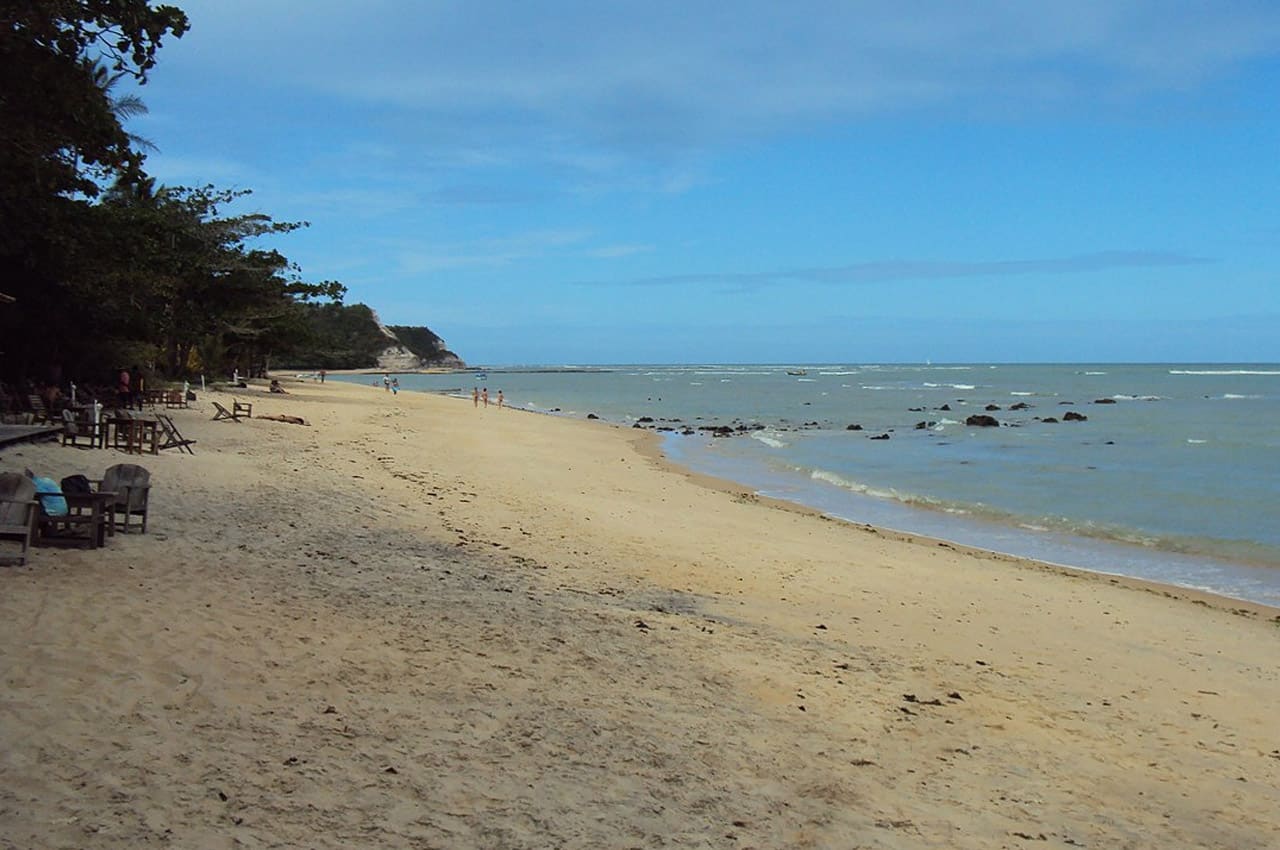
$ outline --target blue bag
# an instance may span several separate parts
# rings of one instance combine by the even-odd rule
[[[41,503],[45,514],[49,516],[65,516],[69,513],[67,503],[58,484],[51,478],[36,476],[32,478],[37,492],[37,496]]]

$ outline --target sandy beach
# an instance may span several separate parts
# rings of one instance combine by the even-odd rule
[[[1072,571],[837,522],[666,465],[650,432],[349,384],[286,381],[289,394],[210,392],[173,417],[197,453],[142,457],[154,477],[148,534],[116,535],[103,550],[39,548],[25,567],[0,566],[4,687],[0,703],[0,846],[7,848],[354,848],[1003,848],[1275,848],[1280,830],[1280,611],[1176,589]],[[45,444],[4,449],[0,469],[99,477],[106,466],[135,459],[118,453]],[[212,400],[252,402],[254,419],[212,422]],[[307,426],[257,417],[302,416]]]

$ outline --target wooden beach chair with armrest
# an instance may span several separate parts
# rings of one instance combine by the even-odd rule
[[[233,414],[238,417],[242,416],[248,418],[252,418],[252,403],[245,403],[235,400],[233,403]]]
[[[41,544],[56,544],[79,543],[92,550],[105,546],[107,537],[114,534],[114,493],[93,493],[88,479],[81,475],[63,477],[56,490],[42,489],[37,479],[36,486],[40,509],[37,521],[37,535]],[[65,502],[65,507],[59,512],[57,502]]]
[[[130,529],[130,518],[137,516],[141,518],[141,533],[146,533],[149,506],[150,474],[147,469],[135,464],[122,463],[106,468],[102,480],[94,482],[97,491],[115,493],[114,510],[115,521],[124,533],[128,533]]]
[[[194,450],[190,447],[198,441],[191,439],[186,439],[181,434],[170,416],[156,413],[156,417],[163,433],[162,441],[158,444],[158,449],[162,450],[177,447],[180,454],[183,449],[190,454],[194,454]]]
[[[0,539],[17,540],[21,546],[17,557],[19,566],[25,564],[27,554],[34,536],[39,512],[39,504],[36,499],[36,490],[33,481],[25,475],[18,473],[0,473]]]
[[[81,441],[85,441],[90,448],[106,448],[106,421],[101,421],[96,423],[92,421],[91,414],[88,410],[78,412],[66,407],[62,412],[63,424],[62,445],[81,446]]]
[[[228,409],[220,403],[216,401],[211,401],[216,411],[212,421],[225,420],[240,422],[240,415]]]

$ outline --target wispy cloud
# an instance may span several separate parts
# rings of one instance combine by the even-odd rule
[[[318,0],[300,17],[293,2],[239,2],[187,0],[196,42],[203,28],[226,39],[234,30],[238,67],[258,85],[285,87],[427,117],[439,146],[506,139],[538,140],[526,154],[581,147],[663,159],[732,138],[768,135],[922,109],[1030,111],[1124,108],[1145,95],[1184,95],[1280,48],[1280,6],[1266,2],[1231,4],[1231,14],[1196,0],[1050,0],[1035,3],[861,0],[813,0],[781,5],[771,0],[744,0],[730,5],[659,0],[601,3],[590,0],[551,0],[537,4],[476,0],[424,4],[378,0],[363,5],[357,38],[352,38],[350,5]],[[193,51],[180,61],[195,65],[216,63],[219,74],[237,73],[222,57]]]
[[[237,185],[251,181],[258,175],[256,169],[246,163],[222,157],[181,156],[167,155],[161,150],[146,157],[146,171],[164,185],[202,185],[210,182],[226,185]]]
[[[454,244],[440,245],[404,242],[392,243],[385,246],[395,258],[398,273],[415,275],[470,268],[495,268],[552,255],[567,248],[580,245],[591,236],[586,231],[570,230],[540,230],[525,232],[507,237]]]
[[[752,289],[793,282],[803,282],[842,285],[859,285],[911,280],[943,280],[980,277],[1083,274],[1122,268],[1151,268],[1201,265],[1216,262],[1211,259],[1173,253],[1134,251],[1109,251],[1059,258],[1020,260],[967,261],[897,260],[823,267],[808,267],[756,272],[665,275],[608,282],[583,282],[584,285],[653,286],[713,284]]]
[[[650,245],[626,244],[617,244],[590,250],[586,252],[588,256],[603,259],[613,259],[631,256],[644,253],[650,253],[654,247]]]

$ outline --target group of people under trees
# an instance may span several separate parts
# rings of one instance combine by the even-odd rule
[[[85,403],[91,400],[107,401],[113,399],[115,408],[143,410],[145,377],[140,367],[136,365],[130,368],[121,368],[115,375],[114,383],[68,383],[64,384],[54,380],[42,382],[28,379],[15,384],[0,385],[0,416],[20,415],[34,413],[57,415],[74,402]]]

